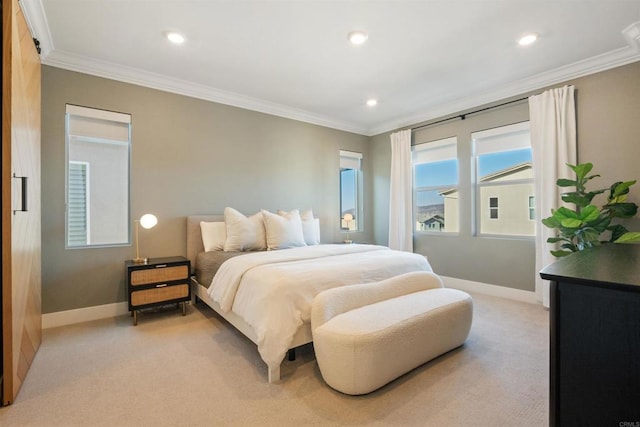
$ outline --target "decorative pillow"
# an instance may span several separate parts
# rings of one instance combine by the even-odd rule
[[[224,211],[226,230],[226,239],[224,247],[224,251],[230,252],[257,250],[262,250],[266,249],[265,229],[262,216],[260,212],[248,217],[230,207],[226,207]]]
[[[310,220],[304,221],[302,223],[303,234],[306,245],[316,245],[320,244],[320,225],[318,217]]]
[[[320,232],[319,219],[314,218],[312,210],[309,209],[302,212],[301,215],[302,224],[304,240],[307,245],[316,245],[320,244]]]
[[[224,249],[226,238],[226,227],[225,222],[209,222],[201,221],[200,224],[203,244],[204,246],[205,252],[225,250]]]
[[[263,220],[265,225],[267,246],[268,250],[277,249],[281,249],[302,246],[306,246],[303,234],[301,218],[298,210],[294,210],[288,213],[280,211],[278,215],[265,210],[262,210]]]

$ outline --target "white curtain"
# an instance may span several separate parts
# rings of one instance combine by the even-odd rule
[[[553,246],[546,242],[548,237],[556,236],[555,230],[547,228],[541,223],[541,219],[550,216],[552,208],[556,209],[563,204],[561,197],[562,190],[557,187],[556,183],[557,179],[562,178],[574,179],[573,173],[565,164],[576,164],[577,159],[575,106],[573,85],[564,87],[548,90],[541,94],[529,97],[531,136],[535,192],[535,206],[537,219],[536,242],[536,268],[535,273],[537,298],[545,307],[549,307],[549,282],[539,277],[539,271],[545,266],[554,262],[556,258],[549,253]]]
[[[392,249],[413,252],[413,243],[412,236],[413,232],[412,223],[412,173],[411,150],[411,130],[406,130],[391,134],[391,156],[390,189],[389,232],[389,247]]]

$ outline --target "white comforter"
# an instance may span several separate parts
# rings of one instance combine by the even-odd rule
[[[225,312],[232,311],[243,318],[255,331],[260,355],[270,368],[279,366],[288,350],[299,327],[305,322],[310,322],[311,307],[314,297],[321,291],[342,285],[372,282],[411,271],[423,270],[432,271],[425,257],[417,254],[395,251],[383,246],[367,245],[347,245],[338,244],[310,246],[274,251],[254,253],[232,258],[224,262],[214,277],[207,292]]]

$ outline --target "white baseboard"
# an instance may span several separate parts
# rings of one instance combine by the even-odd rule
[[[528,303],[539,304],[537,300],[535,292],[527,291],[511,288],[461,279],[442,276],[445,286],[463,291],[474,292]]]
[[[42,328],[45,329],[61,326],[85,322],[100,319],[114,317],[128,313],[128,302],[120,302],[118,303],[108,304],[77,309],[43,314],[42,319]],[[464,291],[475,292],[534,304],[538,303],[534,292],[527,291],[477,282],[461,279],[442,276],[445,286]]]
[[[85,322],[100,319],[114,317],[128,313],[128,302],[115,303],[89,307],[64,311],[42,314],[42,328],[45,329],[61,326]]]

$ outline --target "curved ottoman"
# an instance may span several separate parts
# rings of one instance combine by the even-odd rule
[[[327,384],[338,391],[352,395],[369,393],[411,370],[442,354],[463,344],[468,336],[472,321],[472,298],[462,291],[444,288],[440,278],[432,272],[419,271],[396,276],[379,282],[357,285],[352,285],[326,290],[316,297],[312,306],[311,325],[316,358],[322,375]]]

